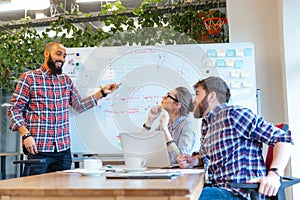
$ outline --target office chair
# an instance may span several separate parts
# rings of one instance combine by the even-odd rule
[[[300,179],[298,178],[293,177],[289,176],[284,176],[281,181],[281,185],[276,196],[273,196],[269,198],[272,200],[286,200],[285,190],[286,188],[291,186],[300,182]],[[259,183],[252,183],[254,184],[248,183],[229,183],[228,185],[232,188],[240,188],[245,190],[249,192],[252,200],[259,200],[259,192],[258,194]],[[268,150],[266,157],[265,163],[267,171],[271,168],[270,167],[273,157],[273,147],[269,145]],[[279,128],[280,128],[285,131],[288,131],[288,127],[289,128],[287,124],[278,124],[280,125],[275,125]]]
[[[27,176],[29,175],[31,166],[36,165],[41,165],[46,163],[46,159],[31,159],[27,160],[17,160],[13,161],[13,164],[19,164],[21,165],[20,170],[21,168],[20,172],[20,176],[22,177]],[[22,168],[22,165],[24,165],[24,168]]]

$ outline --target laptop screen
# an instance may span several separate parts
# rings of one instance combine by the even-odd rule
[[[165,167],[170,165],[170,161],[165,140],[164,132],[160,131],[140,131],[138,132],[126,132],[120,133],[120,137],[123,154],[125,162],[126,164],[126,158],[133,157],[138,157],[142,158],[146,160],[146,167],[155,167],[160,168]]]

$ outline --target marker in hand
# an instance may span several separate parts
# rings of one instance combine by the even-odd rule
[[[110,89],[113,90],[118,89],[121,84],[121,83],[117,84],[113,84]]]
[[[100,89],[103,90],[110,90],[110,92],[112,92],[117,89],[118,89],[121,84],[121,83],[118,84],[114,83],[113,84],[109,84],[105,86],[102,86],[101,84]]]

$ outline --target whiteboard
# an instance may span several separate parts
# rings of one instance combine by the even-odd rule
[[[73,152],[81,152],[96,153],[106,155],[121,155],[119,132],[140,131],[147,117],[148,112],[151,106],[160,104],[162,98],[169,90],[179,86],[185,86],[194,94],[193,85],[199,80],[209,76],[220,76],[226,81],[231,89],[232,97],[230,103],[241,105],[249,108],[256,112],[256,90],[255,79],[254,48],[252,43],[223,43],[221,44],[197,44],[158,46],[114,47],[80,48],[68,48],[66,60],[62,71],[70,76],[82,97],[88,96],[99,90],[99,86],[114,82],[121,83],[120,87],[112,94],[98,101],[98,106],[79,114],[71,110],[70,118],[71,143]],[[198,131],[201,120],[193,118],[193,128]]]

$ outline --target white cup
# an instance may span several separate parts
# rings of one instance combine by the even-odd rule
[[[102,166],[103,165],[101,160],[97,159],[85,159],[84,162],[84,169],[87,171],[95,171],[99,170]]]
[[[137,158],[131,157],[132,158],[127,158],[125,161],[127,167],[130,168],[141,168],[145,166],[146,164],[146,160],[141,158]]]

